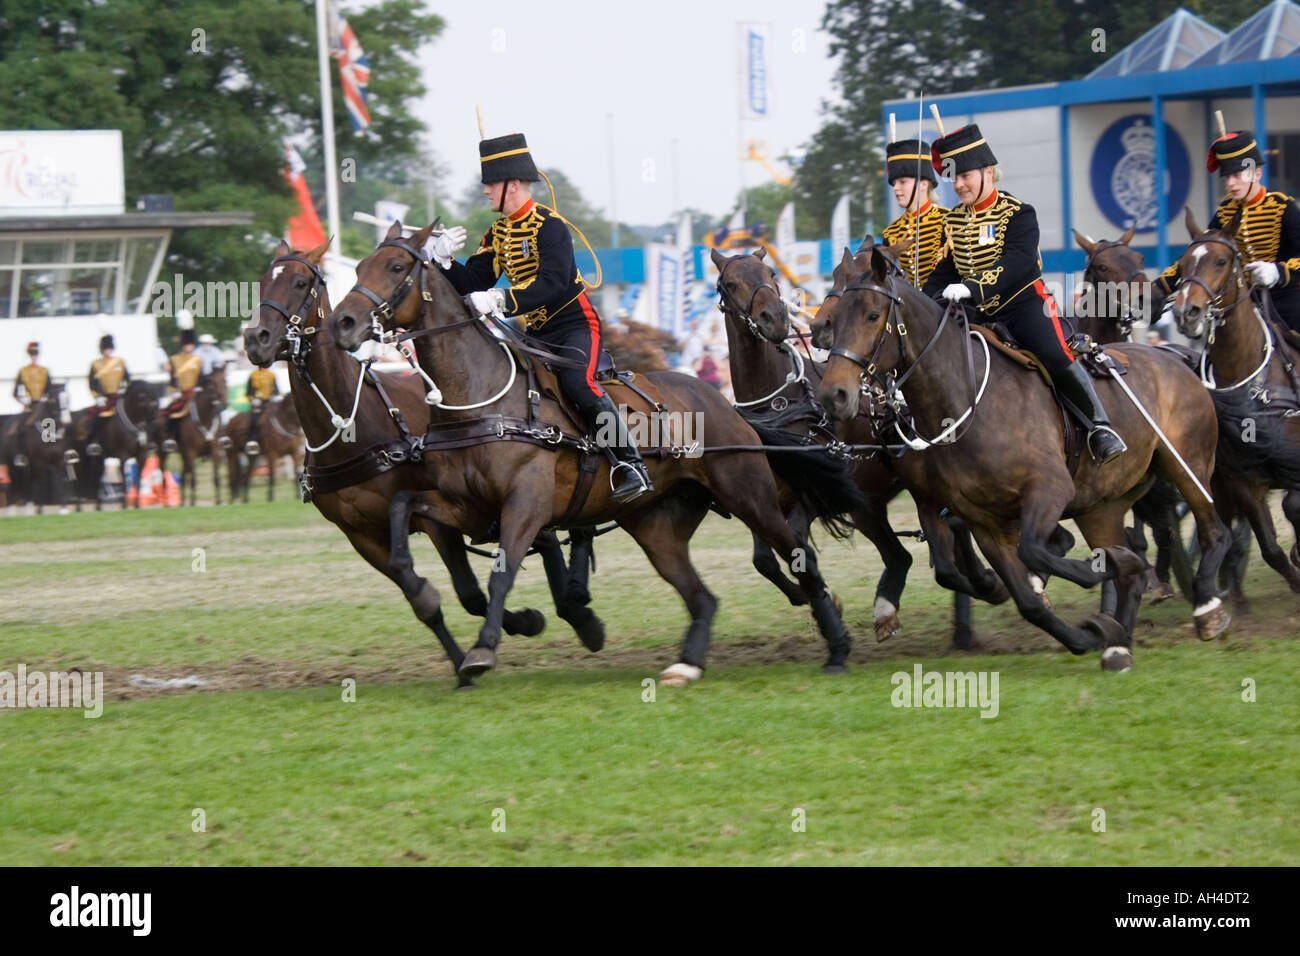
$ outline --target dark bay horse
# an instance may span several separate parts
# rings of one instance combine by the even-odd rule
[[[1285,578],[1293,591],[1300,592],[1300,378],[1294,370],[1300,359],[1253,301],[1235,234],[1241,221],[1241,210],[1221,229],[1201,232],[1189,208],[1184,220],[1192,241],[1178,262],[1183,280],[1173,297],[1172,309],[1180,331],[1190,339],[1201,339],[1198,364],[1205,387],[1213,391],[1220,412],[1219,431],[1220,445],[1216,500],[1226,519],[1234,508],[1245,515],[1256,535],[1264,561]],[[1289,556],[1278,544],[1268,501],[1269,490],[1284,489],[1283,511],[1298,536]]]
[[[250,360],[263,368],[278,360],[288,360],[292,404],[303,427],[314,471],[349,470],[350,464],[397,450],[390,447],[376,455],[374,446],[397,439],[401,432],[377,388],[363,377],[359,361],[333,346],[322,319],[331,308],[320,265],[328,245],[306,252],[293,252],[282,242],[260,284],[264,297],[254,321],[244,330],[244,344]],[[459,672],[464,656],[445,624],[438,592],[425,577],[415,574],[409,546],[409,525],[429,536],[450,573],[456,595],[468,614],[484,616],[488,603],[468,561],[465,542],[459,530],[421,514],[393,522],[390,515],[391,502],[399,495],[414,495],[417,506],[432,483],[428,474],[439,465],[432,455],[419,462],[408,461],[380,469],[359,467],[335,489],[321,487],[311,492],[311,502],[341,530],[361,557],[400,587],[417,618],[433,632]],[[559,616],[570,624],[589,651],[600,651],[605,639],[604,624],[575,592],[585,596],[590,539],[575,539],[572,575],[555,534],[541,534],[534,546],[540,552]],[[377,375],[403,420],[416,437],[423,435],[430,416],[422,385],[417,376]],[[542,632],[546,620],[538,610],[505,611],[502,620],[507,633],[532,636]],[[459,675],[458,687],[473,686],[468,676]]]
[[[102,508],[99,493],[106,458],[116,458],[121,462],[124,474],[126,461],[133,458],[137,463],[134,479],[136,508],[139,508],[139,486],[147,451],[151,445],[150,430],[159,413],[160,390],[157,385],[137,379],[129,382],[125,390],[117,399],[112,416],[103,418],[99,438],[102,454],[90,455],[86,449],[91,442],[93,420],[102,410],[97,406],[92,406],[75,413],[73,446],[79,458],[77,488],[79,500],[93,500],[97,511]],[[126,495],[121,506],[126,507]]]
[[[13,503],[28,501],[35,505],[37,514],[41,514],[46,505],[62,505],[66,502],[69,477],[75,477],[75,454],[70,454],[64,418],[66,414],[66,391],[64,382],[50,382],[41,398],[33,403],[27,411],[10,418],[5,442],[11,481],[9,497]]]
[[[786,418],[792,414],[811,417],[809,433],[829,447],[884,445],[870,417],[864,414],[828,427],[819,421],[824,413],[815,400],[825,365],[800,356],[788,342],[789,319],[775,282],[775,274],[759,253],[728,257],[713,249],[711,256],[719,271],[718,290],[727,333],[732,382],[737,406],[747,413]],[[850,515],[854,526],[875,545],[884,566],[877,588],[873,613],[877,641],[887,640],[900,630],[898,611],[912,558],[889,523],[888,505],[904,488],[898,473],[874,453],[842,451],[854,459],[853,478],[866,501]],[[787,594],[793,604],[801,593],[785,579],[771,550],[755,536],[753,565]],[[969,649],[972,645],[970,594],[954,592],[954,649]],[[957,537],[968,558],[978,564],[966,534]]]
[[[657,572],[679,592],[691,616],[678,661],[661,674],[662,683],[685,684],[702,677],[717,602],[691,564],[687,544],[713,504],[744,522],[784,559],[804,592],[829,652],[824,671],[843,672],[851,642],[817,567],[816,556],[782,518],[772,467],[756,433],[717,390],[691,376],[666,371],[637,375],[633,387],[610,385],[615,401],[673,434],[643,452],[656,490],[624,504],[611,500],[608,461],[589,447],[551,395],[536,393],[536,406],[530,406],[531,376],[521,373],[498,328],[473,316],[440,269],[427,265],[419,252],[431,232],[431,225],[404,241],[397,223],[376,250],[358,265],[358,284],[330,314],[330,334],[340,348],[354,349],[374,335],[400,326],[412,330],[420,368],[438,390],[432,391],[437,494],[415,508],[476,536],[499,521],[501,551],[489,583],[489,610],[476,643],[462,664],[462,672],[479,674],[495,666],[502,607],[527,546],[543,528],[616,520],[639,543]],[[571,505],[585,459],[596,464],[594,483]],[[438,445],[438,437],[475,435],[500,439],[462,445],[459,438]],[[798,462],[787,467],[786,478],[796,487],[806,466]],[[684,439],[691,422],[701,450],[697,457]]]
[[[901,390],[912,415],[913,440],[926,446],[917,459],[922,468],[904,477],[908,484],[962,517],[1027,620],[1052,634],[1075,655],[1103,647],[1102,668],[1119,672],[1132,666],[1132,632],[1140,599],[1143,562],[1125,546],[1123,516],[1157,476],[1176,484],[1196,518],[1203,553],[1195,582],[1197,635],[1208,640],[1226,629],[1230,616],[1214,592],[1215,575],[1229,545],[1226,530],[1205,493],[1214,467],[1216,423],[1214,406],[1192,372],[1174,354],[1141,346],[1112,346],[1128,367],[1124,379],[1192,471],[1187,473],[1113,381],[1099,381],[1096,387],[1129,451],[1100,468],[1084,454],[1072,475],[1066,460],[1062,419],[1042,380],[968,332],[957,308],[944,309],[897,277],[897,266],[877,247],[865,246],[855,257],[846,252],[835,273],[836,300],[829,315],[834,343],[819,396],[829,415],[842,421],[856,415],[861,389],[889,375],[888,390]],[[1080,628],[1065,623],[1046,607],[1030,575],[1055,574],[1087,587],[1113,578],[1118,592],[1116,615],[1098,614]],[[1092,561],[1057,557],[1047,542],[1061,517],[1073,517],[1093,551]]]
[[[296,479],[302,475],[306,448],[305,436],[298,418],[295,403],[284,396],[276,396],[270,400],[262,413],[258,437],[258,452],[248,455],[246,447],[252,422],[252,411],[239,412],[221,427],[217,444],[225,451],[232,504],[240,495],[247,502],[252,478],[258,459],[265,456],[268,466],[267,501],[274,501],[275,474],[284,458],[292,458]],[[242,454],[247,462],[241,468],[240,461]]]
[[[217,436],[221,423],[221,413],[226,407],[227,385],[223,370],[218,366],[198,382],[185,414],[178,419],[177,432],[179,436],[176,449],[182,457],[181,500],[185,505],[185,492],[189,491],[189,505],[194,506],[197,502],[195,464],[209,458],[212,462],[215,503],[221,504],[219,465],[220,457],[217,445]],[[156,420],[159,466],[166,472],[168,420],[165,411]]]

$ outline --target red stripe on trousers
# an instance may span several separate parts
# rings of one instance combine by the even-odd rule
[[[1063,336],[1063,331],[1060,325],[1056,305],[1053,297],[1047,293],[1041,279],[1034,282],[1034,290],[1049,304],[1049,315],[1058,339],[1064,353],[1071,363],[1075,360]]]
[[[578,301],[586,318],[591,337],[591,346],[589,350],[589,359],[585,372],[585,383],[595,395],[603,397],[604,393],[594,381],[594,372],[598,359],[600,341],[599,328],[599,321],[584,291],[579,296]]]

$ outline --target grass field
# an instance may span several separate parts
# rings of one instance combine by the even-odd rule
[[[456,693],[440,649],[387,581],[367,567],[314,509],[291,500],[234,507],[0,519],[0,669],[103,671],[107,699],[102,718],[87,721],[79,710],[0,710],[0,758],[7,771],[0,811],[0,864],[508,863],[1293,864],[1300,858],[1300,651],[1300,600],[1254,556],[1247,584],[1254,608],[1222,641],[1200,645],[1192,635],[1189,606],[1179,599],[1142,611],[1132,673],[1103,675],[1095,655],[1074,659],[1006,607],[976,607],[977,652],[948,654],[948,598],[930,582],[921,545],[902,610],[904,634],[883,646],[873,643],[869,617],[879,563],[871,547],[824,543],[822,565],[856,640],[850,675],[820,676],[823,650],[806,610],[790,607],[748,567],[749,535],[736,523],[710,517],[696,538],[695,564],[721,602],[709,670],[698,685],[676,691],[646,683],[671,661],[686,620],[680,601],[621,532],[600,538],[593,608],[607,621],[608,647],[591,656],[551,611],[538,559],[530,559],[509,604],[548,611],[549,628],[537,638],[504,638],[499,668],[470,693]],[[893,674],[923,670],[998,673],[998,715],[986,720],[976,708],[895,708]],[[477,626],[458,606],[430,545],[419,544],[416,565],[443,591],[451,629],[467,647]],[[1048,595],[1068,620],[1094,611],[1097,595],[1054,581]],[[131,675],[202,678],[202,692],[140,689]],[[896,527],[917,526],[900,501]],[[343,680],[356,680],[355,702],[344,701]]]

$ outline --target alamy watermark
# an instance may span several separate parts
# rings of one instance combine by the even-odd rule
[[[155,318],[173,316],[182,309],[186,309],[197,318],[251,318],[261,301],[260,282],[226,282],[185,280],[182,274],[176,273],[171,283],[157,282],[150,288],[150,312]]]
[[[704,416],[702,412],[658,410],[648,413],[621,404],[618,409],[621,421],[626,423],[626,436],[640,448],[665,448],[678,457],[697,458],[703,455]],[[620,436],[620,421],[607,413],[599,413],[596,419],[596,442],[603,447],[619,447],[622,443]]]
[[[0,671],[0,709],[52,708],[79,708],[85,710],[84,717],[89,719],[101,717],[103,710],[103,672],[85,674],[79,671],[28,672],[25,664],[19,664],[17,672]]]
[[[920,663],[914,665],[912,673],[902,671],[894,673],[890,678],[894,688],[891,694],[891,704],[897,708],[979,708],[981,718],[991,719],[997,717],[999,712],[999,672],[954,672],[924,671]]]

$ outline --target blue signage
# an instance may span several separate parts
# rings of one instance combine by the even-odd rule
[[[1090,160],[1090,179],[1094,200],[1108,220],[1121,229],[1134,227],[1139,234],[1156,230],[1157,194],[1155,190],[1155,135],[1150,114],[1135,113],[1115,121],[1099,137]],[[1163,185],[1166,197],[1166,207],[1171,214],[1181,209],[1186,201],[1190,186],[1190,168],[1187,150],[1176,130],[1165,123],[1165,173]]]
[[[748,107],[755,115],[764,116],[768,113],[767,94],[767,71],[765,53],[765,35],[751,29],[748,34]]]

